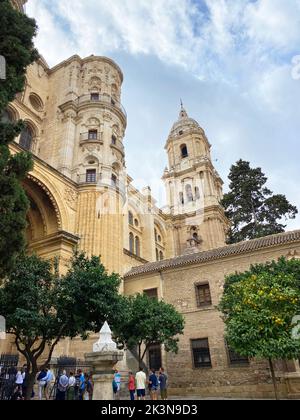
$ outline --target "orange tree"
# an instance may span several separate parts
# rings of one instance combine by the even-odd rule
[[[231,348],[241,355],[252,358],[265,359],[269,361],[276,398],[278,398],[278,392],[274,369],[274,360],[290,360],[297,359],[300,354],[300,337],[294,333],[297,328],[297,321],[294,321],[296,316],[300,314],[300,260],[287,260],[282,257],[279,261],[260,265],[252,266],[249,271],[228,276],[225,280],[224,294],[219,307],[223,314],[226,327],[226,338]]]

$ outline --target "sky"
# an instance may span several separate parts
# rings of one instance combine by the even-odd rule
[[[269,179],[268,186],[274,193],[285,194],[290,202],[300,208],[300,61],[300,0],[74,0],[29,0],[25,12],[37,20],[39,28],[36,45],[51,67],[75,54],[85,57],[92,54],[108,56],[119,64],[125,76],[122,92],[122,102],[128,114],[128,126],[125,139],[127,171],[140,189],[150,184],[154,196],[158,197],[158,204],[163,205],[161,176],[167,164],[167,157],[164,146],[172,125],[178,118],[181,97],[190,117],[196,119],[205,131],[212,146],[213,163],[225,182],[224,191],[228,190],[228,176],[231,165],[241,158],[250,162],[253,167],[261,167]],[[288,229],[300,229],[300,214],[296,219],[288,222]]]

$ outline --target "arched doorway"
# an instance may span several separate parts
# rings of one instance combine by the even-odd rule
[[[27,223],[26,236],[29,253],[33,252],[42,257],[48,259],[59,257],[63,265],[66,266],[78,241],[76,236],[62,230],[62,226],[60,210],[52,193],[43,183],[37,180],[31,175],[25,180],[23,185],[30,202],[30,208],[27,215]]]

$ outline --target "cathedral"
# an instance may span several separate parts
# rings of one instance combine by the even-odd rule
[[[211,145],[203,129],[196,120],[192,119],[182,104],[165,144],[168,166],[162,173],[162,181],[165,185],[167,202],[163,208],[158,208],[149,186],[140,191],[133,186],[133,180],[127,172],[124,139],[128,119],[121,98],[123,72],[110,58],[95,56],[84,58],[75,55],[52,68],[41,58],[28,68],[25,88],[8,107],[3,117],[10,121],[21,119],[25,122],[25,128],[11,147],[12,154],[26,149],[33,153],[34,167],[23,184],[30,201],[30,210],[28,214],[27,240],[30,250],[47,259],[58,257],[61,271],[65,272],[75,247],[91,255],[99,255],[108,272],[119,272],[123,280],[120,292],[125,294],[146,293],[172,304],[184,315],[186,322],[185,333],[180,339],[179,354],[169,354],[157,345],[148,351],[148,364],[166,367],[170,378],[170,390],[173,395],[260,397],[272,396],[272,382],[267,362],[246,359],[234,353],[224,341],[224,325],[216,307],[222,294],[224,277],[236,271],[244,271],[253,263],[266,262],[282,256],[297,258],[300,254],[300,231],[290,232],[233,245],[226,246],[226,234],[229,224],[221,204],[223,183],[212,162]],[[277,362],[277,376],[282,396],[293,398],[300,395],[300,364],[296,362]],[[91,345],[91,341],[83,342],[79,339],[62,341],[55,353],[82,358]],[[0,353],[13,351],[12,343],[0,340]],[[134,367],[134,356],[127,352],[125,365]],[[13,0],[13,4],[21,11],[26,0]]]

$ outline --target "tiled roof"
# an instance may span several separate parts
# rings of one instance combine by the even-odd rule
[[[171,259],[158,262],[149,263],[141,266],[135,267],[125,274],[124,278],[134,277],[139,275],[152,273],[188,265],[206,262],[216,260],[227,257],[243,254],[262,249],[291,243],[300,241],[300,230],[296,230],[280,234],[268,236],[261,238],[247,241],[211,250],[190,255],[184,255]]]

